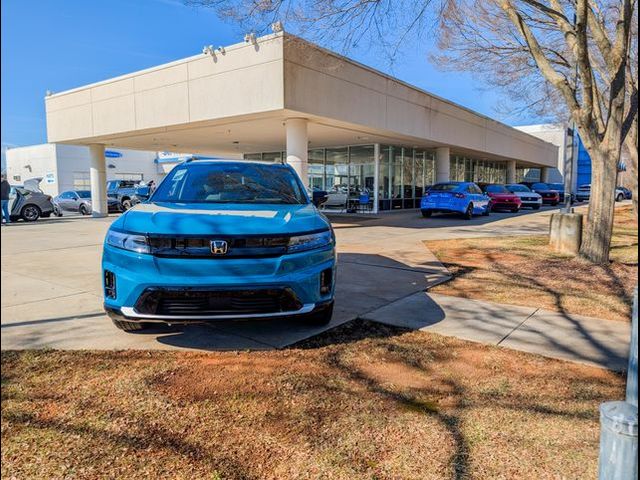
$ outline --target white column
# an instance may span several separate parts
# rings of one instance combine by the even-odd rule
[[[435,166],[436,172],[436,183],[446,182],[450,181],[450,147],[440,147],[436,149],[436,162]]]
[[[300,118],[286,119],[285,127],[286,129],[286,163],[292,166],[299,176],[305,186],[308,185],[308,143],[307,120]]]
[[[514,160],[507,162],[507,184],[515,184],[517,180],[516,181],[517,172],[516,174],[517,168],[517,162]]]
[[[550,180],[550,176],[551,168],[547,167],[545,167],[541,169],[541,182],[546,183],[548,183]]]
[[[106,173],[106,167],[105,150],[104,145],[98,144],[89,145],[90,159],[90,172],[91,190],[92,212],[92,217],[107,217],[108,212],[106,185],[107,180]]]

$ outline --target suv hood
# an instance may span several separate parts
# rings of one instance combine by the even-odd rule
[[[312,204],[302,205],[262,205],[201,203],[197,204],[158,203],[142,203],[129,210],[115,222],[114,226],[131,232],[176,235],[269,235],[292,234],[330,228],[328,220],[316,210]]]
[[[540,197],[542,196],[535,192],[514,192],[513,194],[521,198],[523,197],[536,198],[542,198]]]

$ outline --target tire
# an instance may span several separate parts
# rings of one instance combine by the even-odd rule
[[[315,326],[323,326],[329,324],[332,318],[334,305],[332,302],[331,305],[317,312],[312,313],[306,316],[305,320],[307,324]]]
[[[58,206],[54,206],[54,208],[53,212],[54,216],[58,217],[62,217],[63,215],[62,211],[61,210]]]
[[[472,220],[473,218],[473,211],[474,207],[472,203],[470,204],[469,204],[466,211],[463,216],[465,220]]]
[[[536,205],[532,207],[534,211],[535,210],[539,210],[541,209],[541,205]]]
[[[28,222],[32,222],[37,221],[40,217],[42,212],[40,208],[36,205],[32,204],[28,204],[23,207],[21,211],[21,217],[24,221]]]
[[[85,205],[81,205],[79,208],[79,213],[84,216],[87,215],[88,215],[88,213],[87,209]]]
[[[521,208],[513,208],[515,209],[511,209],[511,213],[519,213],[520,209]]]
[[[119,329],[126,332],[132,332],[144,330],[147,326],[143,323],[133,322],[120,320],[112,319],[113,324]]]
[[[622,202],[624,199],[624,195],[620,194],[616,197],[616,201],[618,202]]]
[[[133,207],[131,200],[127,198],[127,199],[122,200],[121,204],[123,212],[128,210]]]
[[[484,217],[490,216],[491,212],[493,211],[493,207],[489,204],[487,208],[483,211],[482,216],[486,216]]]
[[[423,217],[426,218],[430,218],[432,215],[432,211],[428,210],[422,210],[421,212]]]

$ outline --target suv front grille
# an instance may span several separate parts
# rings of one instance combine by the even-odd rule
[[[160,257],[212,257],[211,240],[222,240],[226,242],[228,247],[228,253],[218,258],[238,258],[271,257],[285,255],[290,237],[250,237],[228,237],[224,236],[216,237],[179,237],[147,236],[153,254]]]
[[[238,314],[262,314],[295,311],[301,309],[302,305],[290,289],[282,288],[274,288],[249,290],[216,290],[185,288],[151,288],[144,291],[136,303],[135,310],[141,314],[180,316],[190,316]]]

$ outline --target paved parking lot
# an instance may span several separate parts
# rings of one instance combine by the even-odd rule
[[[88,349],[161,349],[174,348],[219,350],[281,348],[337,325],[372,312],[400,299],[407,297],[447,278],[447,271],[423,245],[422,240],[461,237],[529,234],[547,232],[550,210],[535,213],[499,214],[467,221],[449,215],[424,220],[415,210],[374,216],[331,216],[338,242],[339,268],[334,319],[329,327],[313,328],[293,321],[241,322],[159,329],[136,334],[126,334],[116,329],[102,311],[100,264],[101,247],[105,232],[115,217],[100,219],[67,216],[40,221],[33,224],[19,223],[2,229],[2,287],[1,291],[2,325],[2,349],[43,348]]]

